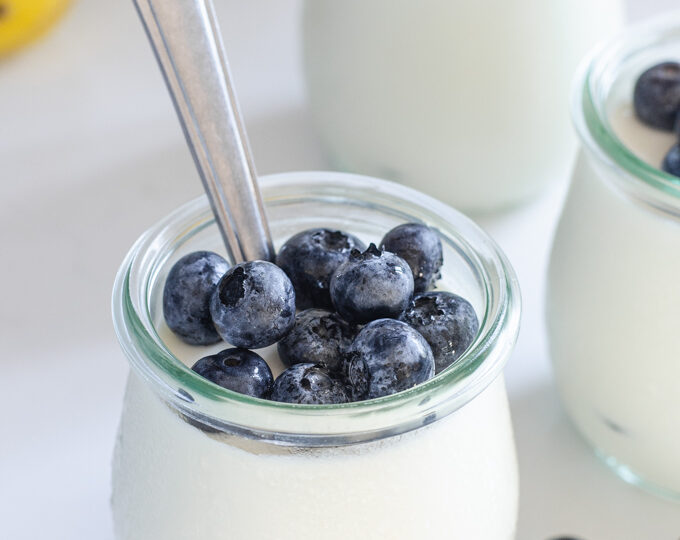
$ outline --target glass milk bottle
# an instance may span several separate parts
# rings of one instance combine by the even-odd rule
[[[664,154],[676,140],[672,134],[653,130],[639,122],[632,111],[633,86],[638,76],[650,66],[669,59],[680,60],[680,16],[676,16],[635,28],[599,49],[586,63],[575,85],[572,105],[574,121],[581,142],[570,189],[554,241],[550,265],[547,310],[551,354],[558,385],[565,407],[577,427],[602,458],[623,478],[661,494],[680,497],[680,233],[680,179],[658,170]]]
[[[161,290],[169,268],[181,255],[200,249],[224,251],[206,199],[202,198],[185,205],[143,235],[126,258],[117,277],[113,298],[113,315],[119,341],[132,366],[114,458],[112,508],[117,539],[211,540],[242,539],[408,539],[511,540],[514,536],[518,499],[518,472],[508,404],[502,372],[518,333],[520,301],[515,275],[496,245],[467,218],[429,197],[399,185],[371,178],[335,173],[290,173],[261,178],[262,191],[276,246],[301,229],[320,226],[343,229],[369,242],[403,221],[423,221],[438,228],[442,236],[445,262],[439,288],[455,291],[470,300],[482,321],[478,336],[458,362],[429,381],[410,390],[379,399],[341,405],[303,406],[262,400],[229,391],[205,380],[186,367],[215,348],[186,346],[173,339],[162,321]],[[276,375],[282,366],[263,350]]]
[[[616,30],[622,19],[621,0],[419,0],[309,0],[305,2],[303,22],[305,72],[311,110],[320,138],[334,167],[395,180],[414,187],[464,210],[484,211],[516,204],[537,193],[549,180],[566,175],[575,144],[568,120],[568,87],[579,60],[600,36]]]

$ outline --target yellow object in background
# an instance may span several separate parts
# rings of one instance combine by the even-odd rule
[[[52,26],[70,3],[70,0],[0,0],[0,57],[36,39]]]

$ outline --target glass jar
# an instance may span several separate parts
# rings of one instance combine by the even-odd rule
[[[408,391],[374,400],[334,406],[300,406],[257,399],[223,389],[198,376],[186,366],[205,354],[207,348],[180,346],[171,340],[162,319],[161,298],[164,279],[175,260],[199,248],[224,252],[208,203],[202,197],[183,206],[143,235],[128,254],[117,276],[113,296],[113,317],[119,341],[132,366],[114,458],[112,506],[117,539],[161,538],[168,540],[258,538],[294,539],[401,538],[508,540],[514,537],[518,497],[517,464],[502,369],[513,348],[519,327],[520,300],[515,274],[494,243],[471,221],[443,204],[413,190],[381,180],[337,173],[298,172],[262,177],[261,187],[276,247],[299,230],[321,226],[346,230],[367,241],[377,241],[393,226],[408,221],[423,221],[439,229],[445,251],[440,288],[454,290],[472,302],[480,319],[480,332],[472,345],[456,363],[436,377]],[[271,361],[275,375],[282,367]]]
[[[645,162],[637,155],[648,153],[648,146],[657,147],[653,165],[657,165],[674,140],[673,136],[649,129],[636,121],[631,105],[634,81],[648,67],[671,58],[680,59],[680,18],[677,14],[630,30],[601,48],[587,60],[575,84],[572,107],[575,126],[582,144],[573,172],[572,182],[555,237],[549,272],[547,315],[551,356],[561,397],[573,422],[598,453],[623,479],[664,495],[680,497],[680,261],[680,180]]]
[[[551,180],[567,175],[575,144],[568,117],[569,84],[580,59],[601,36],[617,30],[622,21],[622,0],[417,0],[306,0],[303,15],[304,65],[311,112],[319,135],[334,168],[392,179],[420,189],[455,207],[473,211],[486,211],[519,203],[533,195]]]

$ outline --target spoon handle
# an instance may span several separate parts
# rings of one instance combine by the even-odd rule
[[[274,260],[274,251],[254,166],[233,86],[221,37],[211,0],[134,0],[165,79],[195,162],[229,253],[235,263],[257,259],[270,261]]]

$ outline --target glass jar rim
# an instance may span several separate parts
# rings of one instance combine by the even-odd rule
[[[183,205],[152,227],[138,239],[125,258],[116,277],[112,302],[114,327],[120,343],[134,370],[143,376],[156,392],[185,415],[217,430],[275,443],[308,446],[339,446],[378,439],[412,430],[456,410],[474,398],[500,374],[513,347],[519,330],[520,304],[519,286],[514,272],[505,256],[487,234],[461,213],[422,193],[392,182],[351,174],[308,171],[277,174],[261,177],[260,183],[266,207],[277,202],[313,197],[337,200],[380,202],[405,213],[418,209],[434,220],[431,224],[439,228],[448,224],[469,263],[482,273],[487,300],[478,335],[474,342],[453,366],[428,381],[408,390],[382,398],[339,405],[297,405],[263,400],[234,392],[216,385],[196,374],[169,351],[153,328],[149,306],[152,277],[169,255],[158,240],[162,231],[174,227],[170,236],[176,239],[193,227],[198,231],[215,223],[206,198],[200,197]],[[493,304],[488,298],[495,294]]]
[[[633,25],[611,39],[596,46],[583,60],[574,79],[571,95],[572,120],[581,141],[586,149],[607,167],[621,170],[628,174],[620,175],[618,185],[635,198],[657,209],[680,216],[680,182],[677,177],[647,163],[632,152],[613,131],[608,119],[607,102],[618,72],[637,54],[646,51],[651,47],[676,43],[680,44],[680,9]]]

